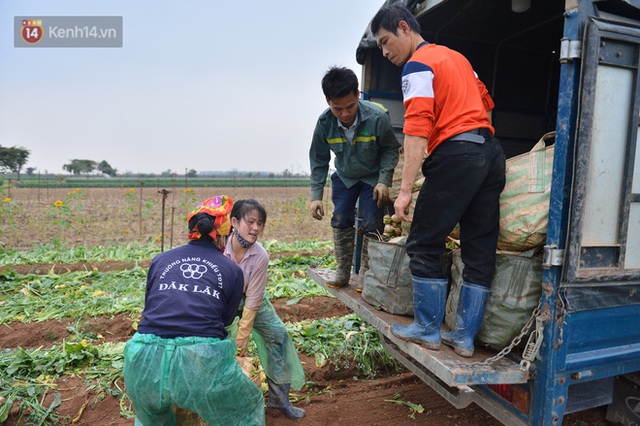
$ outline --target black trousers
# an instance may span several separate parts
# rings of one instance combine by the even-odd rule
[[[428,278],[439,278],[445,276],[440,259],[445,250],[446,239],[456,224],[460,224],[461,257],[465,265],[463,273],[463,280],[483,286],[490,286],[495,269],[495,255],[499,226],[499,198],[505,184],[505,156],[499,141],[490,135],[489,131],[481,130],[486,142],[480,144],[462,140],[446,140],[423,162],[422,169],[425,180],[417,199],[407,244],[407,252],[410,258],[411,275]]]

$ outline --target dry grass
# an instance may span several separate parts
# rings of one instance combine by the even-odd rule
[[[297,187],[285,188],[281,187],[273,188],[250,187],[241,188],[167,188],[171,192],[166,195],[164,213],[164,229],[162,225],[162,188],[88,188],[79,190],[59,189],[25,189],[11,188],[10,201],[0,200],[3,209],[0,213],[0,247],[27,249],[36,244],[48,243],[57,240],[66,245],[113,245],[140,242],[158,241],[164,230],[166,248],[185,243],[187,230],[185,220],[190,210],[203,200],[215,195],[226,194],[235,200],[243,198],[255,198],[266,207],[268,219],[262,240],[274,239],[290,242],[310,239],[331,240],[330,217],[333,208],[329,200],[324,207],[328,215],[321,221],[314,220],[309,213],[309,189]],[[56,201],[63,206],[54,207]]]

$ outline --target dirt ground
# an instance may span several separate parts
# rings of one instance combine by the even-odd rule
[[[314,426],[325,425],[402,425],[414,422],[436,425],[454,425],[473,424],[496,425],[500,424],[477,407],[470,407],[464,410],[453,410],[447,402],[440,398],[411,373],[391,374],[372,380],[358,378],[355,366],[338,371],[329,365],[318,369],[312,357],[300,356],[308,379],[315,384],[294,394],[302,400],[294,405],[305,408],[307,415],[301,422],[293,422],[276,410],[267,409],[267,425],[278,425],[301,424]],[[116,398],[89,390],[78,377],[70,377],[58,383],[57,391],[61,393],[63,403],[58,409],[61,418],[76,419],[75,425],[132,425],[133,421],[120,417],[120,407]],[[68,328],[74,325],[69,321],[52,321],[41,323],[13,323],[0,326],[0,340],[2,348],[19,347],[28,349],[57,344],[70,336]],[[295,322],[305,319],[313,319],[340,316],[350,313],[349,309],[332,297],[316,297],[302,300],[298,304],[287,306],[284,300],[275,300],[274,305],[280,317],[285,321]],[[107,342],[126,342],[133,334],[132,319],[124,314],[111,318],[96,318],[91,320],[88,330],[101,334]],[[423,405],[426,412],[417,415],[415,420],[411,419],[409,407],[386,401],[393,400],[395,393],[401,394],[400,400]],[[12,426],[17,424],[17,406],[4,425]]]
[[[312,357],[300,356],[307,376],[313,384],[294,394],[299,400],[295,405],[305,409],[308,415],[298,423],[288,419],[277,410],[267,409],[267,426],[283,426],[297,424],[311,426],[332,426],[353,425],[386,426],[414,424],[427,424],[435,426],[474,425],[492,426],[501,424],[480,408],[474,405],[458,411],[410,372],[387,374],[372,380],[358,378],[355,366],[349,369],[337,371],[332,366],[317,368]],[[134,421],[121,417],[118,398],[88,389],[80,378],[69,377],[57,384],[57,390],[62,396],[63,403],[58,409],[61,419],[73,419],[62,423],[88,426],[133,425]],[[0,326],[0,344],[2,348],[20,347],[28,349],[57,344],[70,335],[67,328],[74,325],[69,321],[52,321],[41,323],[13,323]],[[289,322],[345,315],[351,311],[332,297],[316,297],[312,299],[304,299],[295,305],[287,306],[284,300],[275,300],[274,305],[281,318]],[[109,342],[124,342],[133,335],[132,319],[124,314],[110,318],[95,318],[91,320],[89,330],[100,334]],[[579,426],[594,425],[604,425],[605,410],[595,409],[575,415],[566,416],[563,424]],[[398,400],[422,405],[425,411],[412,418],[410,409],[405,405],[391,402],[397,393]],[[15,406],[5,426],[17,425],[18,410]]]
[[[319,368],[311,357],[301,356],[307,378],[312,384],[293,394],[298,400],[295,405],[304,408],[308,415],[302,420],[294,423],[276,410],[267,409],[267,426],[299,425],[314,426],[339,426],[346,425],[389,426],[415,424],[426,424],[435,426],[474,425],[491,426],[501,424],[475,404],[463,409],[456,409],[413,374],[405,371],[380,374],[375,380],[358,377],[355,365],[348,369],[337,370],[329,365]],[[133,425],[134,421],[120,416],[119,399],[88,388],[79,377],[67,377],[56,385],[62,397],[62,404],[57,410],[64,424],[95,426],[118,425]],[[21,347],[27,349],[61,343],[70,334],[66,327],[74,325],[68,321],[52,321],[41,323],[13,323],[0,325],[0,349]],[[315,238],[322,241],[330,239],[330,227],[328,217],[321,223],[308,218],[307,206],[301,205],[296,219],[290,211],[290,222],[285,222],[285,210],[270,216],[271,222],[281,226],[277,229],[267,229],[266,236],[287,241]],[[292,322],[303,320],[345,315],[351,311],[333,297],[315,297],[287,307],[284,300],[274,300],[273,304],[282,320]],[[133,335],[132,318],[121,315],[112,318],[100,317],[88,320],[90,328],[110,342],[124,342]],[[12,267],[19,273],[40,273],[95,269],[103,271],[132,268],[133,262],[105,262],[95,263],[31,265]],[[251,188],[235,194],[228,189],[223,192],[238,197],[250,196],[264,200],[270,213],[282,208],[278,201],[291,197],[300,200],[308,195],[308,190],[298,189]],[[563,426],[605,425],[606,409],[603,407],[565,416]],[[104,242],[104,236],[88,232],[93,228],[78,224],[74,230],[81,231],[81,244]],[[410,402],[424,406],[424,413],[413,415],[408,406],[397,401]],[[18,425],[18,407],[14,405],[5,426]],[[12,195],[17,202],[22,198],[32,203],[36,197],[19,190]],[[47,242],[51,235],[44,233],[40,242]],[[12,245],[5,232],[4,242],[8,247]],[[28,243],[38,243],[30,233]],[[101,203],[108,191],[101,189]],[[209,195],[220,191],[205,190]],[[86,215],[97,214],[87,210]],[[27,244],[22,238],[19,245]],[[127,242],[121,234],[121,241]]]

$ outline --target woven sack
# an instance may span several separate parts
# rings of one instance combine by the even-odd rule
[[[378,241],[370,241],[368,246],[369,254],[369,267],[364,276],[362,296],[366,302],[387,312],[398,315],[413,315],[413,294],[411,273],[409,269],[409,260],[404,243],[397,244]]]
[[[544,135],[532,149],[528,152],[511,158],[506,161],[506,183],[500,197],[500,227],[497,248],[501,250],[516,251],[524,251],[541,246],[546,242],[549,207],[551,179],[554,153],[554,145],[545,146],[545,141],[555,138],[555,132],[551,132]]]
[[[476,336],[476,343],[485,346],[500,350],[507,346],[519,333],[530,317],[540,298],[543,272],[541,255],[534,250],[517,254],[497,252],[496,257],[496,272],[491,284],[491,289],[484,313],[480,328]],[[456,329],[456,318],[459,296],[463,280],[462,275],[464,267],[459,249],[452,252],[451,285],[445,308],[445,323],[448,329]]]

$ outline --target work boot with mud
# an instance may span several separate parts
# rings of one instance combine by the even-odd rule
[[[326,283],[327,287],[338,289],[345,287],[349,284],[353,259],[355,234],[355,228],[351,227],[346,229],[339,229],[333,228],[335,257],[337,265],[337,269],[333,280],[328,280]]]
[[[290,403],[289,399],[290,383],[281,384],[277,384],[267,377],[267,381],[269,392],[269,399],[267,405],[268,408],[272,408],[280,410],[287,418],[295,420],[302,419],[306,414],[305,410],[294,406]]]

